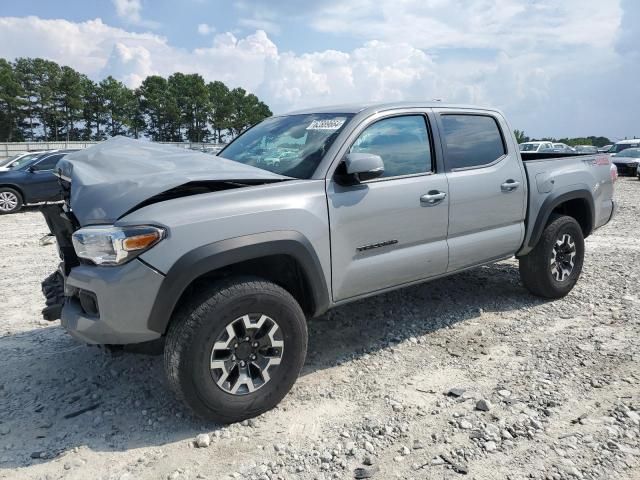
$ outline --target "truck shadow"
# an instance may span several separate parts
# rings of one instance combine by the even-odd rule
[[[116,355],[99,348],[76,344],[58,325],[0,337],[0,354],[3,360],[0,381],[0,468],[13,468],[49,461],[72,449],[85,446],[94,451],[125,451],[133,448],[156,446],[193,438],[199,433],[221,431],[221,427],[194,418],[168,390],[165,384],[161,357],[127,353]],[[399,290],[341,307],[309,323],[309,352],[303,375],[308,375],[412,337],[421,337],[439,329],[482,316],[480,312],[506,312],[539,304],[543,301],[529,295],[519,283],[517,268],[511,261],[476,269],[445,279]]]
[[[522,308],[542,304],[544,300],[533,296],[521,285],[516,262],[509,261],[473,269],[448,277],[361,300],[335,309],[310,323],[308,353],[303,375],[404,341],[412,337],[416,338],[471,319],[481,320],[483,313],[515,311]]]

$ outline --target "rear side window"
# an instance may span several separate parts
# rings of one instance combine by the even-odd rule
[[[506,154],[504,142],[500,130],[496,121],[493,117],[480,115],[441,115],[447,154],[446,161],[449,169],[457,169],[482,166],[490,164]]]
[[[34,170],[52,170],[60,159],[65,155],[63,154],[54,155],[50,156],[39,162],[34,165]]]
[[[408,115],[382,119],[366,128],[355,141],[350,150],[351,153],[367,153],[379,155],[384,163],[384,172],[383,177],[392,177],[430,172],[432,168],[431,152],[428,132],[425,117],[421,115]]]

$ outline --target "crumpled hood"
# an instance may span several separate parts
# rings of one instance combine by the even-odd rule
[[[81,225],[111,223],[149,198],[190,182],[232,181],[237,182],[269,182],[290,179],[288,177],[205,153],[122,137],[115,137],[97,145],[65,156],[56,166],[56,174],[71,183],[70,206]]]

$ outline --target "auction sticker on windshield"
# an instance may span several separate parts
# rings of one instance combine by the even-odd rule
[[[346,117],[336,117],[338,118],[330,119],[314,120],[305,130],[337,130],[342,127],[346,120]]]

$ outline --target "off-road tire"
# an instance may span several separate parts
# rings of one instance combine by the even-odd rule
[[[0,195],[7,194],[15,198],[16,202],[14,207],[8,210],[0,208],[0,215],[7,214],[15,213],[19,211],[22,207],[24,201],[20,193],[14,189],[7,187],[0,187]]]
[[[220,423],[233,423],[254,417],[271,409],[283,399],[295,382],[304,363],[307,349],[307,328],[305,315],[297,302],[287,291],[275,284],[255,277],[241,277],[224,280],[195,296],[176,312],[168,329],[164,353],[165,370],[169,385],[176,395],[200,417]],[[210,365],[213,345],[229,323],[241,316],[253,313],[266,314],[278,322],[284,344],[281,362],[271,376],[270,380],[254,392],[241,395],[228,393],[218,386],[213,378]]]
[[[584,239],[582,230],[579,224],[573,217],[553,214],[550,219],[540,239],[534,249],[525,256],[520,257],[519,262],[520,277],[525,287],[534,295],[551,299],[556,299],[564,297],[571,291],[578,280],[583,267],[584,257]],[[557,240],[565,234],[570,234],[575,244],[576,253],[574,261],[574,265],[568,278],[563,281],[558,281],[551,272],[550,259]]]

